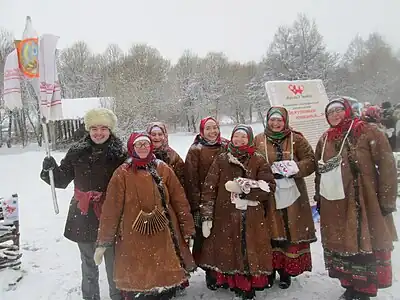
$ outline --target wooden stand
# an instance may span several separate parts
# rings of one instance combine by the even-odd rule
[[[4,276],[7,282],[5,283],[9,286],[5,288],[8,290],[15,288],[16,284],[22,279],[21,263],[21,259],[22,255],[20,251],[20,243],[19,220],[15,220],[10,224],[5,218],[6,214],[3,203],[6,199],[0,197],[0,277],[4,275],[1,273],[5,273]],[[16,201],[16,207],[18,207],[18,195],[12,195],[12,201]]]

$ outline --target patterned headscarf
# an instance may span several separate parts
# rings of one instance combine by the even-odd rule
[[[247,125],[241,124],[235,126],[232,132],[231,139],[228,145],[228,152],[229,152],[234,156],[240,160],[253,155],[255,151],[254,140],[254,135],[252,127]],[[240,147],[235,146],[232,141],[234,134],[238,131],[244,131],[247,135],[248,140],[248,144],[243,146],[238,146]]]
[[[348,100],[343,98],[335,100],[329,102],[325,109],[325,114],[328,124],[332,127],[327,130],[328,137],[328,141],[341,140],[350,128],[352,121],[354,121],[353,126],[351,131],[353,136],[359,137],[362,128],[365,123],[362,121],[354,114],[353,109]],[[342,121],[338,125],[334,126],[329,123],[328,114],[328,110],[334,105],[338,105],[342,106],[345,110],[345,115]]]
[[[380,123],[382,118],[382,114],[381,110],[379,106],[369,106],[364,113],[364,118],[366,122]]]
[[[152,143],[151,142],[150,136],[145,132],[133,132],[130,136],[128,140],[127,145],[128,153],[131,159],[132,166],[134,169],[145,166],[155,159],[156,158],[153,153],[153,149],[154,147]],[[150,150],[148,156],[145,158],[140,158],[137,153],[136,153],[134,148],[134,144],[140,140],[145,140],[149,142],[150,144]]]
[[[165,123],[161,122],[151,122],[153,123],[149,123],[147,127],[146,131],[150,136],[152,131],[157,129],[161,130],[164,135],[164,140],[161,146],[161,148],[166,148],[169,146],[168,133]]]
[[[292,131],[290,127],[289,126],[289,115],[287,110],[283,107],[273,106],[268,110],[265,122],[266,123],[266,127],[265,128],[264,133],[268,139],[275,141],[277,140],[281,140],[288,136],[291,132]],[[272,116],[277,114],[279,115],[283,118],[284,124],[282,131],[278,132],[276,132],[272,131],[268,124],[268,122]]]

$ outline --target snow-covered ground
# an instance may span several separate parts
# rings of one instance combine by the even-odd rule
[[[39,177],[44,152],[36,147],[32,146],[27,149],[12,148],[10,149],[0,148],[0,196],[7,196],[17,192],[20,199],[21,247],[23,254],[23,268],[25,275],[14,291],[3,291],[1,287],[4,283],[6,276],[5,271],[0,273],[0,300],[21,300],[25,299],[40,300],[77,300],[82,299],[80,295],[80,260],[77,246],[63,237],[63,230],[73,186],[69,186],[66,190],[57,190],[60,211],[60,215],[55,215],[53,209],[50,188]],[[284,291],[275,286],[271,290],[257,293],[257,299],[302,299],[306,300],[315,299],[337,299],[343,292],[337,281],[328,278],[324,268],[321,243],[317,242],[312,245],[314,271],[294,279],[291,288]],[[186,293],[178,299],[202,299],[206,300],[225,299],[232,299],[232,294],[226,291],[210,292],[205,286],[203,272],[199,271],[193,275]],[[376,299],[400,299],[400,248],[395,248],[392,259],[394,274],[394,283],[390,289],[382,290]],[[193,139],[193,135],[182,133],[170,135],[170,144],[184,157]],[[101,287],[102,299],[108,299],[107,288],[104,266],[101,266]],[[224,136],[229,137],[232,127],[224,126],[222,130]],[[66,153],[54,153],[55,158],[58,162]],[[255,133],[262,132],[262,125],[258,124],[254,126]],[[400,212],[396,216],[397,229],[400,228]]]

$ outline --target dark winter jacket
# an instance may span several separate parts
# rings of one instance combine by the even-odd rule
[[[392,151],[396,151],[396,123],[397,121],[394,115],[394,110],[392,109],[386,109],[383,111],[383,115],[381,123],[385,126],[387,130],[393,129],[390,135],[389,136],[387,131],[386,133],[387,138],[388,137],[390,145],[392,149]]]
[[[104,144],[97,145],[92,142],[89,136],[87,136],[69,149],[65,157],[61,162],[59,166],[53,170],[54,176],[55,187],[64,189],[73,181],[76,188],[83,192],[95,191],[104,193],[104,197],[110,179],[114,172],[124,161],[126,157],[122,142],[117,138],[113,136]],[[77,242],[96,242],[99,222],[91,203],[87,214],[82,214],[75,197],[73,197],[70,204],[64,235],[67,239]],[[47,171],[41,170],[40,178],[49,184],[49,175]]]

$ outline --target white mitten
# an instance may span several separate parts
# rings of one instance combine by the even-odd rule
[[[226,190],[232,193],[236,193],[238,194],[242,193],[242,190],[239,184],[235,181],[227,181],[225,184],[225,186]]]
[[[95,263],[96,265],[100,265],[102,262],[104,254],[106,250],[106,248],[104,247],[97,247],[95,251],[94,258]]]
[[[203,221],[202,224],[202,232],[204,237],[207,238],[210,236],[212,225],[213,227],[212,221]]]
[[[269,183],[268,183],[263,180],[258,180],[258,184],[260,189],[266,192],[270,192],[270,190]]]

